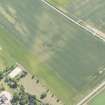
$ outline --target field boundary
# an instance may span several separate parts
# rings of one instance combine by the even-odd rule
[[[80,27],[90,33],[94,36],[104,41],[105,43],[105,35],[104,37],[105,34],[105,33],[104,33],[97,29],[93,27],[88,25],[89,24],[85,24],[83,23],[82,25],[80,21],[84,22],[81,20],[80,20],[76,17],[78,20],[79,21],[76,21],[72,18],[66,14],[61,10],[49,3],[48,1],[44,0],[40,0],[40,1],[48,6],[54,10],[58,13],[60,14],[64,17],[69,21],[72,22]],[[102,34],[102,35],[101,36],[101,34]]]
[[[105,81],[103,82],[99,85],[99,86],[94,89],[92,89],[94,90],[90,93],[80,101],[77,105],[85,105],[87,103],[97,95],[102,92],[105,88]]]

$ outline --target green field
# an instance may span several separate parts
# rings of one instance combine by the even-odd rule
[[[7,68],[5,67],[9,67],[12,66],[15,62],[15,60],[6,52],[2,50],[0,50],[0,70],[3,70]],[[1,36],[1,31],[0,34]]]
[[[48,7],[39,0],[0,0],[0,45],[2,48],[3,53],[1,55],[6,57],[8,55],[12,57],[13,61],[13,62],[17,62],[20,63],[30,71],[36,75],[66,104],[64,105],[74,105],[84,96],[99,83],[104,79],[105,74],[104,70],[105,66],[105,43],[101,40],[95,37],[83,29],[82,29],[73,23],[67,20],[62,16]],[[8,57],[7,62],[11,63],[12,62]],[[99,71],[103,71],[102,75],[101,73],[100,75]]]
[[[103,91],[101,92],[103,93],[101,93],[95,97],[95,98],[90,101],[88,105],[105,105],[105,90]]]

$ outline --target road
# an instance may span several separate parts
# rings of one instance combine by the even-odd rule
[[[102,91],[105,86],[105,81],[103,82],[96,88],[89,94],[78,103],[77,105],[82,105],[88,102],[88,100],[90,100],[96,95],[94,94],[98,94],[96,93],[102,89]]]
[[[84,29],[93,35],[101,39],[101,40],[105,41],[105,38],[104,37],[102,37],[102,35],[99,34],[101,32],[102,33],[105,35],[103,32],[101,32],[100,30],[95,31],[96,29],[94,30],[94,27],[92,27],[90,26],[90,27],[84,26],[84,25],[81,25],[79,21],[76,21],[72,18],[64,13],[65,13],[49,3],[46,0],[41,0],[42,2],[66,18],[66,19],[69,20],[70,22],[73,22],[75,24]],[[88,25],[89,26],[89,25]],[[98,31],[99,31],[99,32]],[[97,32],[98,32],[98,33]]]

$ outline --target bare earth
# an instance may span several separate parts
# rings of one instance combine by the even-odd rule
[[[47,90],[48,90],[44,85],[39,82],[38,84],[36,81],[36,79],[32,79],[32,75],[28,73],[28,75],[20,80],[20,82],[25,88],[26,92],[27,92],[33,95],[36,95],[37,98],[40,99],[40,95],[43,93],[47,92],[47,95],[48,96],[43,99],[40,100],[44,103],[49,103],[51,105],[64,105],[61,101],[57,102],[57,100],[58,98],[54,95],[53,94],[49,89],[48,93]]]

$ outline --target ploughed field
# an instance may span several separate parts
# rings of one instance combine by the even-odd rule
[[[2,48],[2,54],[6,59],[6,64],[13,62],[17,62],[21,64],[25,67],[32,73],[38,76],[42,82],[46,84],[66,105],[73,105],[81,99],[92,89],[96,86],[104,79],[105,73],[105,43],[100,39],[99,39],[83,29],[71,22],[67,20],[62,16],[39,0],[0,0],[0,45]],[[0,55],[0,60],[2,59]]]

